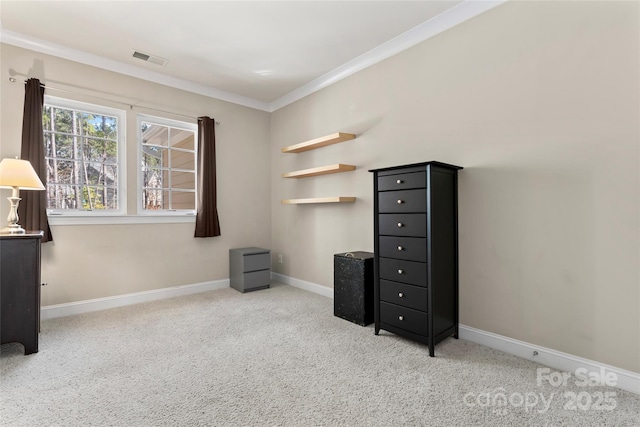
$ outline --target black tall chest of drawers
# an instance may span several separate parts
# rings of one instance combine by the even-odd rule
[[[435,344],[450,336],[458,337],[458,238],[457,215],[457,173],[462,167],[433,161],[429,162],[370,170],[374,175],[374,317],[376,336],[381,329],[428,345],[429,355],[433,358]]]

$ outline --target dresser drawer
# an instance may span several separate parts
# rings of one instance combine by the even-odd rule
[[[379,274],[380,278],[425,287],[427,286],[426,275],[427,264],[418,262],[393,259],[379,257]]]
[[[378,177],[378,191],[399,190],[419,188],[426,188],[426,173],[422,170],[421,172],[417,172],[384,176]]]
[[[421,311],[427,312],[427,308],[428,296],[426,287],[415,286],[386,280],[380,280],[380,300],[388,302]]]
[[[246,273],[244,275],[244,291],[250,290],[254,288],[261,288],[268,287],[270,283],[270,270],[263,270]]]
[[[271,264],[270,259],[270,253],[266,253],[252,254],[245,254],[243,261],[243,272],[249,272],[261,270],[270,269]]]
[[[380,321],[387,324],[424,336],[428,336],[428,317],[427,313],[396,305],[384,302],[380,302]]]
[[[426,212],[426,189],[417,189],[415,190],[387,191],[378,193],[378,211],[381,213],[421,213]]]
[[[416,237],[426,237],[426,214],[380,214],[378,217],[379,231],[379,235],[409,236]]]
[[[379,248],[380,256],[384,257],[408,260],[413,261],[426,262],[426,238],[412,237],[384,236],[379,236]]]

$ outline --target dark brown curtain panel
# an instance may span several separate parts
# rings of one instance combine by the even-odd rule
[[[30,162],[45,186],[47,181],[43,129],[43,122],[44,87],[38,79],[32,78],[26,81],[23,120],[21,154],[21,158]],[[49,225],[46,210],[46,191],[20,191],[21,201],[18,208],[18,214],[20,223],[27,232],[31,231],[42,230],[44,234],[42,242],[54,241]]]
[[[221,235],[217,209],[216,168],[215,139],[215,120],[208,117],[198,117],[198,124],[197,170],[198,173],[196,195],[197,199],[197,209],[195,233],[194,237],[213,237]]]

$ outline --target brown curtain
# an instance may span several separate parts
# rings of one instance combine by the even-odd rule
[[[47,181],[43,128],[43,117],[44,87],[38,79],[33,78],[26,80],[23,120],[21,158],[30,162],[45,186]],[[46,191],[24,191],[20,192],[21,201],[18,208],[19,221],[24,229],[28,231],[42,230],[44,234],[42,242],[53,241],[53,237],[49,225],[46,210]]]
[[[216,170],[215,137],[215,120],[208,117],[198,117],[198,124],[197,171],[198,174],[196,194],[197,196],[197,209],[195,233],[194,237],[213,237],[221,235],[217,209]]]

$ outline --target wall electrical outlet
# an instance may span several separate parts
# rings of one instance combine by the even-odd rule
[[[278,262],[279,264],[283,264],[283,256],[282,254],[278,254]]]

